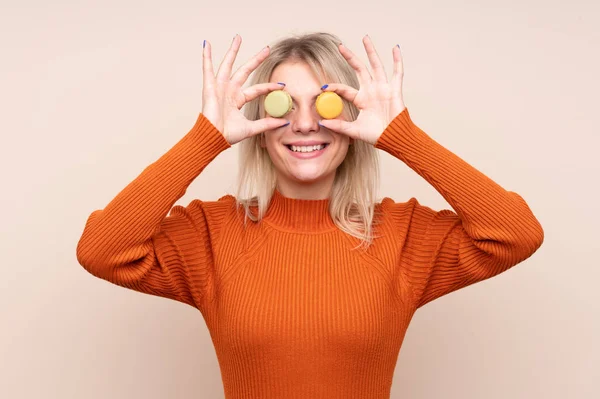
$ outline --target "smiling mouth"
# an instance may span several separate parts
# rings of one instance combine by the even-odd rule
[[[320,145],[308,146],[294,146],[286,144],[284,144],[289,150],[295,153],[310,153],[314,152],[321,151],[328,147],[330,143],[324,143]]]

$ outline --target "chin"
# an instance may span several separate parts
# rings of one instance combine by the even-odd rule
[[[294,173],[290,173],[290,177],[295,180],[299,182],[306,183],[312,183],[324,178],[325,177],[323,174],[319,173],[301,173],[298,172]]]
[[[304,167],[289,169],[287,171],[288,178],[297,182],[306,183],[310,183],[318,181],[323,179],[327,177],[328,173],[323,168],[318,165],[304,165]]]

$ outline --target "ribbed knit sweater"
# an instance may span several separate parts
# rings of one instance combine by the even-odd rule
[[[288,198],[275,189],[266,215],[260,223],[243,223],[243,208],[236,208],[234,196],[228,194],[214,201],[193,200],[186,206],[173,204],[184,195],[189,185],[218,154],[231,147],[222,134],[201,114],[190,131],[156,161],[148,166],[103,209],[91,212],[77,246],[77,260],[92,275],[127,288],[189,304],[201,312],[214,343],[226,399],[316,399],[389,399],[395,365],[409,323],[416,309],[441,296],[496,275],[525,260],[535,252],[545,239],[542,227],[521,196],[505,189],[441,145],[413,123],[406,108],[388,126],[374,145],[407,164],[437,190],[455,210],[435,211],[412,198],[402,203],[386,197],[375,206],[381,221],[376,230],[378,236],[367,250],[353,249],[360,241],[337,228],[328,211],[329,199],[307,200]]]

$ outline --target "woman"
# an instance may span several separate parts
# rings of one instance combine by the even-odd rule
[[[397,357],[406,331],[415,310],[436,298],[499,274],[531,256],[543,242],[543,229],[521,196],[503,188],[432,139],[412,122],[401,95],[403,71],[400,48],[393,48],[394,71],[390,82],[368,35],[363,40],[371,68],[371,72],[334,36],[323,32],[283,39],[271,48],[266,47],[233,74],[232,67],[242,39],[237,34],[215,76],[213,71],[210,42],[203,47],[203,109],[191,130],[165,154],[149,166],[104,208],[91,213],[77,247],[77,259],[91,274],[121,286],[189,304],[202,313],[216,348],[226,398],[388,398]],[[455,209],[435,211],[411,199],[406,202],[374,199],[377,179],[377,148],[400,159],[431,184]],[[187,206],[173,206],[190,184],[217,155],[240,142],[240,183],[237,196],[226,195],[215,201],[192,200]],[[315,108],[315,97],[323,91],[332,91],[344,98],[344,113],[335,119],[321,120]],[[291,95],[294,107],[282,118],[266,117],[263,105],[264,95],[281,88]],[[251,86],[242,87],[253,71]]]

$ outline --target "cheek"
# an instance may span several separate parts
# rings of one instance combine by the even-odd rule
[[[284,156],[285,155],[283,146],[278,143],[267,140],[264,147],[268,153],[271,159],[274,164],[279,165],[283,162]]]
[[[340,146],[340,147],[334,159],[335,159],[335,161],[336,167],[340,165],[344,160],[348,152],[348,146],[344,144],[345,145]]]
[[[350,142],[348,137],[341,137],[343,138],[338,138],[338,143],[336,153],[336,160],[338,156],[340,158],[343,160],[349,150],[349,142]]]
[[[269,152],[270,153],[275,149],[278,144],[277,142],[278,138],[277,136],[277,132],[273,131],[268,131],[264,133],[264,137],[261,140],[261,147],[266,148]]]

